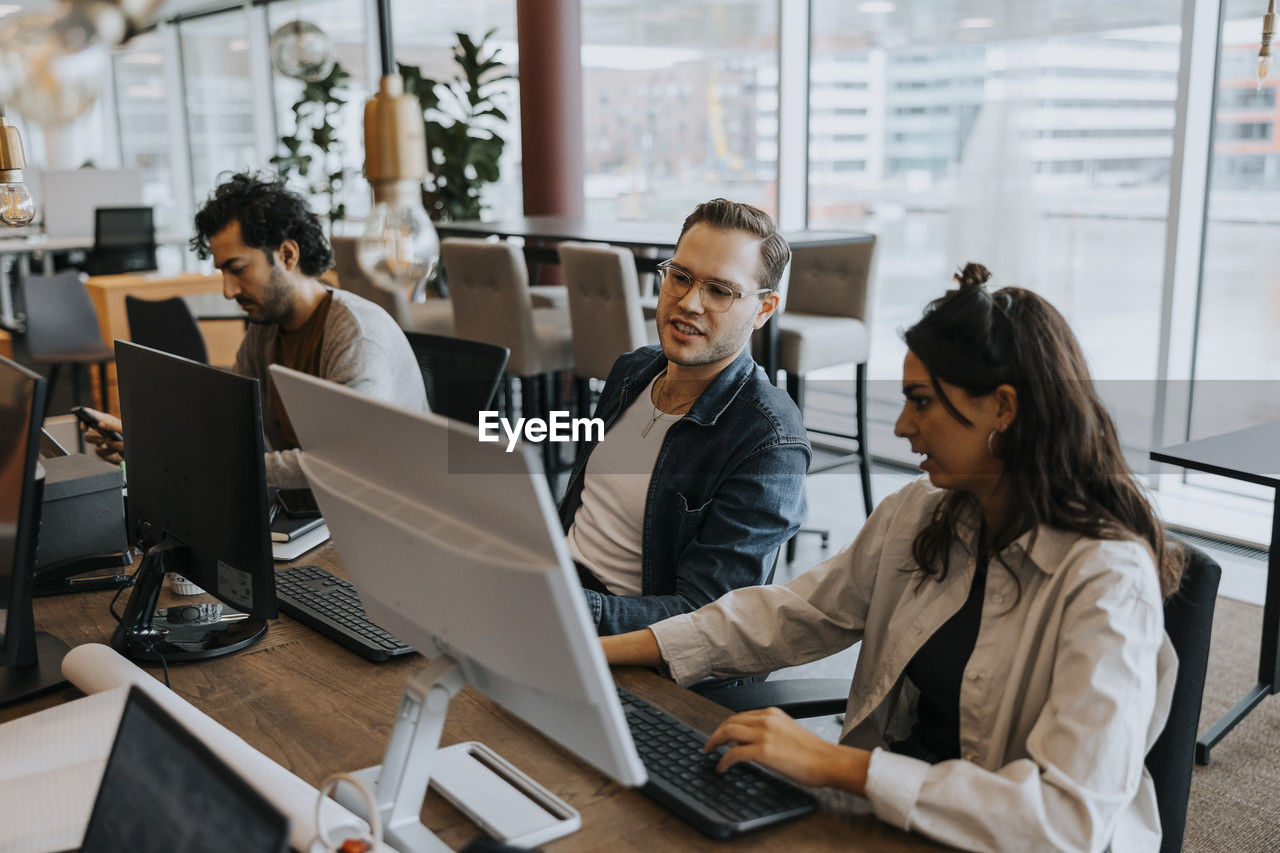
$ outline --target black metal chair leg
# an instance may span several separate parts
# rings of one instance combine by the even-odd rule
[[[61,370],[61,363],[54,363],[51,368],[48,381],[47,395],[43,414],[43,418],[50,417],[51,407],[54,399]]]

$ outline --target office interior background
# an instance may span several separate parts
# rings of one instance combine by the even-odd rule
[[[749,201],[777,216],[783,228],[866,229],[880,238],[871,316],[871,452],[882,459],[907,461],[907,444],[891,435],[904,347],[898,335],[968,259],[988,264],[998,285],[1017,284],[1041,292],[1061,309],[1079,336],[1135,468],[1149,477],[1167,521],[1265,547],[1272,516],[1268,490],[1209,476],[1159,471],[1146,460],[1149,449],[1280,418],[1280,289],[1277,285],[1280,157],[1276,74],[1259,83],[1256,68],[1263,0],[581,0],[584,196],[589,218],[678,222],[697,203],[717,195]],[[273,70],[266,47],[270,32],[300,16],[331,36],[350,81],[337,121],[350,173],[341,197],[349,213],[338,232],[357,233],[371,202],[363,178],[362,105],[378,85],[377,29],[371,3],[353,0],[295,0],[218,7],[217,0],[184,0],[163,5],[159,23],[115,52],[102,97],[88,114],[66,125],[47,128],[10,111],[22,134],[38,202],[40,170],[82,166],[139,168],[160,230],[181,229],[224,171],[265,167],[295,123],[290,108],[304,85]],[[456,31],[478,38],[491,28],[503,62],[518,68],[515,0],[392,0],[396,58],[436,77],[450,74]],[[522,214],[519,79],[505,83],[502,178],[485,190],[485,218],[500,219]],[[173,246],[161,249],[161,268],[200,266]],[[830,373],[833,388],[853,374]]]

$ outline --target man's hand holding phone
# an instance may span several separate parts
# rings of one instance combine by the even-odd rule
[[[122,423],[119,418],[85,406],[77,406],[71,410],[80,422],[86,441],[95,446],[95,453],[106,461],[117,464],[123,461],[124,447],[124,438],[122,432]]]

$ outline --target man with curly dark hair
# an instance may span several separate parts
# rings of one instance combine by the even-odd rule
[[[402,330],[382,308],[349,292],[331,289],[317,278],[332,266],[332,254],[319,221],[304,199],[275,177],[240,172],[221,183],[197,213],[191,247],[201,259],[211,257],[223,276],[224,297],[235,300],[244,309],[249,325],[236,357],[235,372],[258,379],[261,387],[268,485],[284,488],[306,486],[297,458],[298,441],[267,369],[270,364],[279,364],[350,387],[364,394],[415,411],[428,410],[420,369]],[[85,437],[97,446],[98,455],[114,461],[124,447],[90,430]],[[104,415],[103,426],[120,430],[119,420]]]

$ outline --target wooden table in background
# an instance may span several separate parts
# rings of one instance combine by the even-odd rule
[[[170,666],[173,690],[269,757],[316,787],[333,771],[358,769],[380,763],[405,680],[425,663],[420,656],[374,665],[283,615],[256,646],[222,659]],[[470,687],[452,701],[442,740],[443,745],[472,740],[484,742],[582,812],[582,829],[545,846],[548,851],[749,849],[785,851],[840,850],[937,850],[930,841],[898,831],[873,819],[824,812],[724,842],[711,841],[634,789],[613,782]],[[72,646],[87,642],[108,642],[113,623],[107,609],[112,593],[102,592],[36,599],[35,627],[55,634]],[[710,731],[731,712],[644,669],[616,669],[617,682],[703,731]],[[423,821],[455,850],[480,833],[475,826],[432,790],[423,805]],[[0,722],[75,698],[79,691],[67,687],[26,703],[0,709]],[[328,544],[301,559],[341,573],[335,549]],[[159,679],[159,667],[146,668]]]
[[[202,294],[222,294],[221,274],[187,273],[169,276],[150,273],[89,277],[86,286],[97,312],[104,339],[109,343],[116,339],[130,340],[125,303],[126,295],[156,300]],[[199,321],[199,326],[205,338],[211,364],[229,366],[234,363],[235,354],[243,335],[243,323],[240,318]],[[113,413],[119,413],[114,364],[108,367],[108,408]]]

